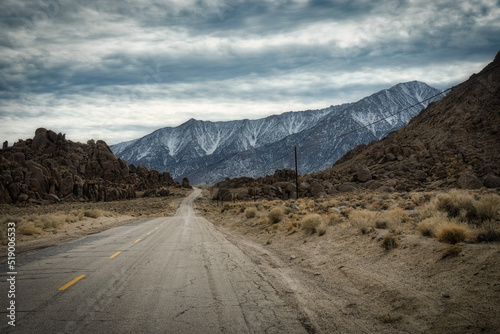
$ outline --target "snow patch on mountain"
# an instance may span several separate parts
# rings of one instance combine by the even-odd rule
[[[254,120],[247,119],[225,122],[200,121],[192,119],[176,127],[168,127],[157,130],[142,138],[111,146],[115,154],[126,161],[137,165],[142,164],[160,171],[168,171],[177,180],[185,176],[189,177],[192,184],[213,183],[228,177],[245,176],[261,176],[280,168],[292,167],[288,151],[290,147],[297,146],[304,149],[300,163],[301,173],[307,173],[321,170],[329,167],[345,153],[356,146],[382,137],[406,124],[426,106],[440,97],[420,103],[440,92],[422,82],[414,81],[399,84],[371,95],[357,102],[334,106],[323,109],[284,113]],[[346,132],[350,135],[338,137]]]

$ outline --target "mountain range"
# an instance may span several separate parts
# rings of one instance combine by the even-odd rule
[[[404,126],[431,102],[438,100],[441,96],[432,97],[441,92],[423,82],[413,81],[398,84],[388,89],[383,90],[354,103],[348,103],[323,109],[284,113],[254,120],[240,120],[224,122],[201,121],[192,119],[176,127],[164,127],[142,138],[110,146],[117,156],[131,164],[142,165],[161,171],[168,171],[177,181],[187,176],[192,184],[212,184],[229,177],[247,176],[256,177],[272,173],[277,169],[294,167],[294,147],[297,146],[299,174],[309,173],[329,168],[348,151],[358,145],[381,139],[389,133]]]

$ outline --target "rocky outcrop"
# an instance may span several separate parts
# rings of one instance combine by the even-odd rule
[[[142,166],[135,167],[116,157],[105,142],[90,140],[85,144],[68,141],[63,134],[41,128],[36,130],[34,138],[18,142],[11,146],[5,145],[0,152],[0,203],[15,203],[34,202],[38,203],[57,202],[61,200],[70,200],[111,201],[122,199],[136,198],[138,192],[170,186],[178,186],[166,172],[160,173]]]

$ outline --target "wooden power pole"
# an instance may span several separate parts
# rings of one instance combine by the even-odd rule
[[[297,159],[297,148],[295,145],[294,149],[295,153],[295,172],[296,190],[296,199],[300,198],[299,197],[299,191],[298,176]]]

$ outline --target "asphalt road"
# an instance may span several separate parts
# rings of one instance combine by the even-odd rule
[[[19,255],[16,280],[16,327],[7,325],[7,294],[8,290],[6,260],[2,259],[0,276],[1,310],[0,332],[7,333],[300,333],[306,332],[293,309],[286,304],[255,264],[235,246],[229,242],[206,220],[195,215],[192,201],[202,192],[197,189],[183,201],[174,217],[143,220],[115,228],[61,245]]]

